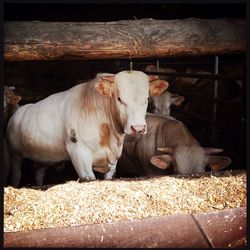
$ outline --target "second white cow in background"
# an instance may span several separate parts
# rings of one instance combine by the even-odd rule
[[[171,111],[171,106],[173,105],[178,107],[179,106],[185,101],[185,97],[181,96],[178,94],[172,93],[166,90],[159,96],[154,96],[150,97],[150,101],[148,107],[148,112],[158,114],[169,116]],[[145,71],[152,72],[156,72],[157,68],[153,65],[148,65],[145,69]],[[176,70],[172,69],[164,69],[160,68],[160,72],[171,73],[176,73]],[[163,78],[168,78],[170,83],[170,86],[172,86],[171,82],[172,83],[174,83],[173,77],[166,77],[166,76]],[[190,79],[185,78],[188,80]],[[159,77],[162,78],[162,76]]]
[[[20,107],[10,120],[7,129],[7,142],[11,149],[12,177],[12,185],[18,186],[21,178],[21,166],[22,158],[28,158],[49,166],[62,161],[71,160],[74,167],[80,179],[85,180],[96,180],[93,169],[97,171],[105,174],[105,179],[110,179],[115,174],[117,161],[122,152],[123,145],[125,134],[129,134],[134,135],[147,133],[147,127],[145,118],[149,95],[159,95],[168,87],[168,83],[164,80],[160,80],[155,76],[148,76],[142,72],[138,71],[123,71],[116,74],[98,74],[95,79],[88,82],[77,85],[68,90],[54,94],[34,104],[28,104]]]
[[[147,111],[151,113],[159,114],[163,115],[170,116],[171,112],[171,107],[172,105],[176,106],[180,106],[185,99],[184,97],[177,94],[174,94],[168,91],[164,91],[161,95],[157,96],[152,96],[150,99],[150,100]]]

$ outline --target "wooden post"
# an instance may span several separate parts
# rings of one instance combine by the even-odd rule
[[[26,22],[5,22],[4,27],[4,59],[8,61],[33,60],[50,60],[73,59],[103,59],[134,58],[160,57],[194,55],[211,55],[231,53],[241,53],[246,51],[246,21],[239,19],[203,19],[189,18],[181,20],[157,20],[151,19],[129,20],[124,20],[113,22],[42,22],[38,21]]]

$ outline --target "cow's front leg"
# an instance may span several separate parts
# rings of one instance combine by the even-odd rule
[[[112,179],[114,176],[116,172],[116,168],[117,162],[119,160],[116,160],[114,164],[109,164],[109,168],[110,168],[109,172],[105,173],[104,175],[104,179],[109,180],[107,179]]]
[[[73,165],[80,179],[86,181],[96,180],[96,178],[93,172],[92,167],[92,152],[86,147],[78,142],[76,143],[70,143],[66,145],[67,150]]]

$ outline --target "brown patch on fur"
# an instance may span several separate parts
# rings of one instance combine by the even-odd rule
[[[111,82],[107,80],[103,79],[103,76],[95,85],[96,90],[101,94],[105,96],[112,97],[112,94],[114,86],[113,82]]]
[[[97,77],[89,82],[85,83],[82,87],[82,91],[79,100],[81,107],[85,112],[85,116],[96,116],[97,121],[98,123],[100,119],[100,115],[107,120],[110,127],[109,127],[112,132],[113,135],[114,132],[115,136],[115,137],[119,136],[124,133],[124,125],[121,119],[120,118],[119,112],[116,105],[116,100],[114,96],[111,98],[103,95],[98,92],[95,86],[96,84],[99,80],[100,76],[97,76]],[[117,89],[115,85],[116,84],[113,84],[114,90]]]
[[[109,146],[110,134],[110,129],[108,124],[104,123],[102,125],[101,123],[100,130],[100,146],[105,147],[105,146]]]

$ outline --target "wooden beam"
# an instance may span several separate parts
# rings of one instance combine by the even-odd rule
[[[246,51],[246,21],[241,19],[202,19],[191,18],[180,20],[157,20],[151,19],[129,20],[124,20],[113,22],[42,22],[38,21],[26,22],[5,22],[4,27],[4,59],[8,61],[33,60],[51,60],[74,59],[99,59],[140,58],[195,55],[210,55],[232,53],[241,53]]]

